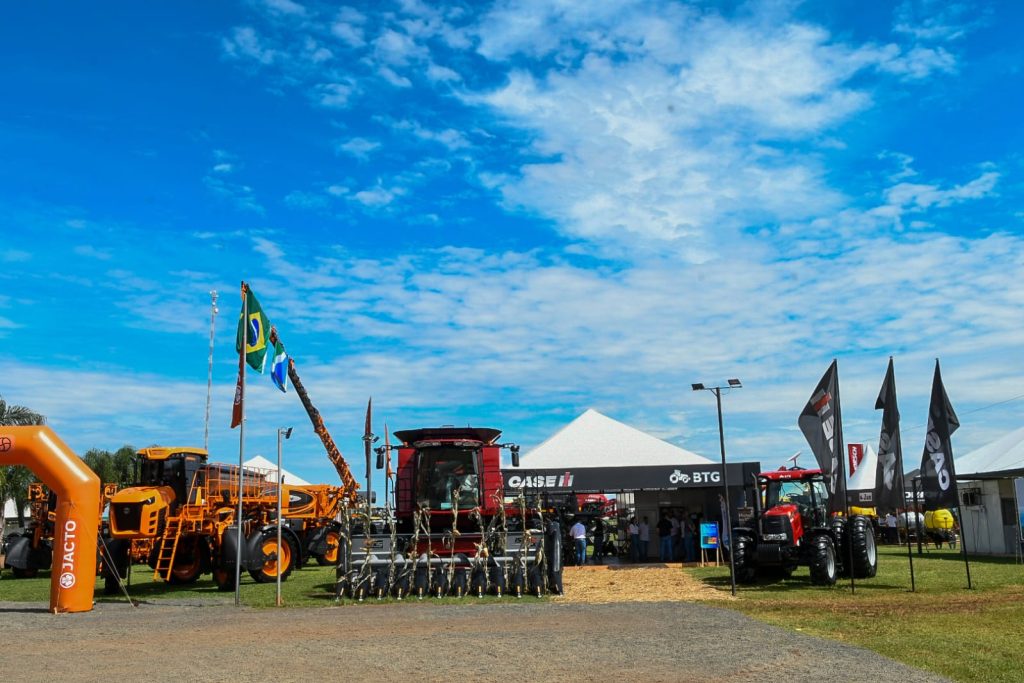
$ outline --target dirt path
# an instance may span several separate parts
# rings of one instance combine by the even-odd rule
[[[727,681],[760,683],[784,679],[788,683],[881,680],[921,683],[943,680],[899,664],[871,652],[771,627],[730,610],[694,604],[698,601],[729,603],[733,596],[695,579],[675,565],[566,568],[564,579],[566,594],[545,602],[505,600],[479,603],[470,597],[457,604],[439,604],[428,600],[280,610],[235,609],[227,596],[211,602],[201,598],[156,600],[134,609],[123,603],[99,603],[91,613],[50,616],[44,604],[0,603],[0,627],[9,646],[0,653],[0,669],[10,678],[68,681],[267,681],[370,680],[385,681],[516,680]]]

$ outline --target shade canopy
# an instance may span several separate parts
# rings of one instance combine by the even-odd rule
[[[276,463],[272,462],[264,457],[258,455],[244,462],[244,466],[275,471],[277,471]],[[284,483],[287,485],[296,485],[300,486],[309,485],[311,483],[281,467],[281,473],[284,477]]]
[[[578,468],[669,465],[674,466],[708,464],[713,461],[606,416],[593,409],[588,409],[545,441],[522,456],[522,468]]]
[[[1020,428],[961,457],[957,457],[954,462],[957,479],[986,479],[1024,476],[1024,428]]]

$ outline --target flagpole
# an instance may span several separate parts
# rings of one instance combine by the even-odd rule
[[[215,325],[215,319],[218,312],[217,303],[218,294],[216,290],[210,290],[211,302],[210,333],[208,368],[208,381],[204,433],[204,450],[208,451],[208,443],[209,427],[211,408],[213,363],[214,353]]]
[[[909,565],[910,569],[911,587],[912,592],[916,592],[916,588],[913,559],[913,555],[908,532],[907,539],[907,546]],[[907,510],[905,503],[905,474],[903,471],[902,454],[900,452],[900,460],[898,463],[901,495],[904,497],[904,503],[905,515]],[[914,487],[913,497],[913,501],[916,505],[916,487]],[[897,541],[899,540],[898,531],[898,522],[897,525]],[[909,520],[906,528],[909,530]]]
[[[966,536],[964,532],[966,527],[963,520],[962,511],[962,507],[959,503],[957,506],[957,515],[960,521],[960,542],[966,570],[967,583],[967,587],[969,590],[973,588],[971,578],[968,556],[966,546]]]
[[[853,545],[851,536],[852,530],[845,462],[846,452],[843,437],[842,417],[841,408],[838,365],[837,360],[834,358],[835,373],[837,428],[836,437],[838,441],[837,445],[838,461],[840,470],[838,475],[843,483],[843,492],[848,552],[847,565],[850,578],[851,593],[855,593],[855,585],[853,561]]]
[[[236,521],[237,534],[236,538],[235,593],[234,600],[236,606],[240,606],[240,585],[243,537],[242,528],[243,504],[243,474],[244,452],[246,364],[244,359],[248,342],[248,287],[243,280],[241,287],[243,302],[243,314],[242,318],[243,330],[242,347],[240,351],[240,384],[241,418],[239,436],[238,502]]]

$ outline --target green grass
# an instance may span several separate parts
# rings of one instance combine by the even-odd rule
[[[1024,567],[1011,558],[971,557],[970,564],[973,589],[967,591],[965,565],[958,551],[929,549],[923,557],[914,552],[916,592],[911,592],[906,548],[880,547],[878,576],[856,582],[856,592],[851,594],[848,578],[830,589],[810,585],[807,568],[799,568],[791,579],[738,587],[738,600],[729,607],[771,624],[868,648],[905,663],[964,682],[1018,682],[1024,679],[1024,660],[1020,654],[1024,641]],[[721,589],[729,589],[728,565],[723,568],[689,569],[698,578]]]
[[[330,606],[338,604],[379,604],[399,602],[391,597],[380,600],[369,598],[362,603],[346,598],[337,603],[334,598],[334,583],[335,571],[333,567],[322,567],[312,564],[291,573],[287,580],[282,582],[282,600],[285,606],[293,607]],[[235,591],[220,592],[208,574],[194,584],[183,586],[172,586],[152,579],[152,571],[143,565],[136,565],[132,571],[128,592],[135,601],[157,602],[161,600],[192,601],[233,604]],[[46,571],[31,579],[13,579],[10,571],[4,571],[0,586],[0,600],[18,602],[49,602],[50,574]],[[240,598],[243,605],[258,608],[274,607],[276,603],[276,587],[274,583],[256,584],[247,573],[243,573]],[[486,596],[482,598],[469,597],[423,598],[433,603],[484,603],[511,599]],[[123,593],[111,596],[103,595],[103,580],[97,578],[95,599],[98,603],[127,601]],[[520,601],[537,602],[538,598],[525,596]],[[406,598],[403,602],[419,602],[414,598]]]

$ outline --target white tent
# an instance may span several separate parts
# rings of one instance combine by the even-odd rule
[[[270,461],[262,456],[258,455],[244,462],[244,466],[267,470],[271,470],[276,476],[277,470],[276,463]],[[281,473],[284,477],[284,483],[287,485],[309,485],[311,483],[290,472],[282,466]]]
[[[538,469],[551,468],[574,468],[670,465],[709,464],[713,461],[672,444],[608,417],[592,409],[589,409],[521,458],[521,467]]]
[[[1024,426],[955,460],[955,471],[958,479],[1015,477],[1024,476]]]
[[[5,519],[17,519],[17,508],[13,499],[9,499],[4,502],[4,510],[3,514]],[[30,509],[27,505],[24,509],[24,515],[27,520],[30,513]]]

